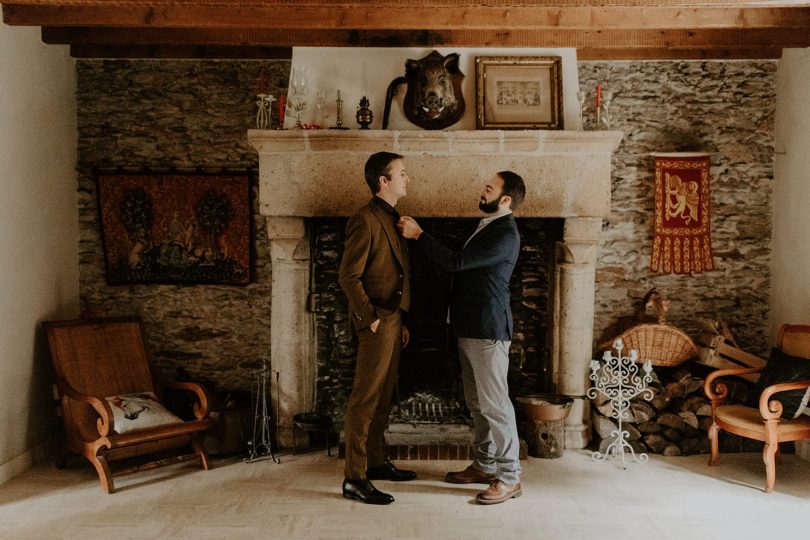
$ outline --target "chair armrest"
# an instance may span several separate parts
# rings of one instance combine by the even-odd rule
[[[745,368],[722,369],[716,370],[708,375],[704,383],[704,391],[706,395],[712,402],[713,406],[717,403],[722,402],[726,397],[728,393],[728,387],[722,382],[716,380],[722,377],[743,375],[757,373],[761,372],[764,368],[759,367]]]
[[[99,416],[96,423],[98,431],[100,436],[105,437],[114,429],[113,413],[110,405],[106,400],[80,393],[65,380],[61,378],[57,380],[57,385],[63,396],[88,405],[94,409]]]
[[[203,386],[197,383],[189,382],[175,382],[163,385],[168,389],[188,391],[196,395],[198,402],[193,404],[193,411],[196,419],[202,419],[207,417],[209,413],[209,400],[207,392]]]
[[[787,383],[780,383],[769,386],[760,394],[759,403],[759,409],[763,419],[767,420],[780,418],[784,408],[778,398],[770,399],[776,394],[787,391],[796,390],[802,390],[810,388],[810,381],[796,381]]]

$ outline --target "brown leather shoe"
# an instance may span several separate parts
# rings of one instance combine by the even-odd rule
[[[501,503],[511,498],[516,498],[522,495],[521,483],[511,484],[504,483],[500,480],[494,480],[490,485],[488,489],[483,492],[477,494],[476,499],[476,503],[481,504],[488,505]]]
[[[490,483],[495,479],[495,475],[492,473],[486,473],[477,469],[470,465],[465,470],[457,472],[448,472],[445,479],[446,482],[455,484]]]

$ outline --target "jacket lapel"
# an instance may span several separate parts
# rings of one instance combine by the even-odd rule
[[[514,222],[514,213],[509,213],[492,221],[486,226],[471,237],[465,245],[465,249],[471,245],[479,241],[489,233],[501,227],[510,227]]]
[[[369,203],[369,207],[380,223],[386,235],[398,261],[403,268],[407,267],[405,260],[405,253],[399,235],[392,222],[390,215],[383,209],[372,201]]]

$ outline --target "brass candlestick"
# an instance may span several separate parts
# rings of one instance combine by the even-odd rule
[[[368,129],[373,120],[373,113],[369,107],[370,103],[367,97],[363,96],[360,101],[356,115],[356,119],[358,123],[361,127],[360,129]]]
[[[343,100],[342,99],[340,90],[337,90],[336,109],[336,118],[335,125],[329,129],[345,130],[349,128],[343,126],[342,113]]]

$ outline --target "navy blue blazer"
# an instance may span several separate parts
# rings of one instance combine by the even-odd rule
[[[510,304],[509,282],[518,258],[520,247],[520,237],[513,215],[510,213],[493,221],[480,231],[459,252],[448,249],[427,233],[423,232],[416,243],[431,260],[443,269],[453,273],[450,297],[450,323],[452,332],[459,337],[500,340],[512,340],[513,322]]]

